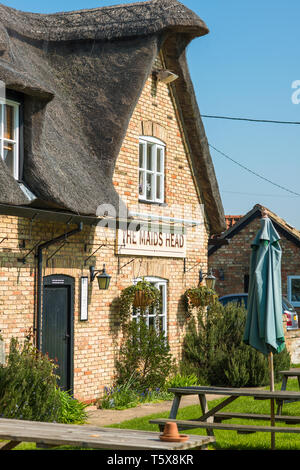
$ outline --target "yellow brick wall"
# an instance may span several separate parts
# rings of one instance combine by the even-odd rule
[[[79,399],[87,401],[93,400],[102,394],[103,387],[112,385],[114,378],[114,364],[121,338],[119,317],[115,303],[122,289],[130,285],[136,276],[157,276],[168,280],[168,336],[173,356],[179,359],[185,324],[185,317],[181,297],[186,288],[197,285],[199,269],[195,264],[201,261],[201,268],[206,271],[208,231],[200,209],[200,202],[190,169],[189,160],[184,143],[184,136],[177,118],[176,105],[167,85],[159,83],[155,95],[152,78],[149,77],[129,124],[127,133],[117,160],[113,179],[116,189],[131,209],[137,212],[159,214],[172,217],[199,219],[203,224],[187,230],[187,246],[186,273],[183,272],[183,259],[138,256],[118,273],[118,259],[114,247],[115,232],[110,230],[84,226],[83,231],[70,238],[62,249],[46,265],[47,260],[60,245],[53,245],[44,251],[43,275],[64,274],[75,277],[74,330],[74,395]],[[44,222],[17,217],[0,216],[0,241],[5,238],[0,245],[0,328],[7,351],[11,335],[23,339],[29,328],[33,326],[36,309],[36,260],[33,252],[27,256],[25,265],[17,260],[25,255],[39,242],[46,241],[71,230],[74,226],[50,222]],[[142,135],[155,135],[166,143],[165,187],[165,206],[138,204],[138,138]],[[80,294],[79,285],[81,276],[89,276],[89,266],[93,265],[100,270],[104,262],[111,277],[110,290],[100,291],[96,283],[89,283],[89,321],[80,322]],[[102,243],[106,244],[85,265],[85,261]],[[121,256],[120,265],[126,264],[133,257]],[[25,248],[20,247],[21,240],[25,240]],[[161,66],[159,58],[154,66]]]

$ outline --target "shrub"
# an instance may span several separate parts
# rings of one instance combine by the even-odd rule
[[[44,356],[33,347],[29,341],[25,341],[22,347],[16,338],[11,339],[9,354],[6,365],[0,367],[0,414],[2,417],[37,421],[57,421],[60,413],[61,404],[56,385],[55,364],[48,357]]]
[[[219,302],[210,306],[207,312],[199,311],[196,318],[192,318],[188,326],[183,348],[183,362],[195,368],[199,379],[212,385],[240,387],[265,385],[269,383],[269,369],[268,360],[263,354],[251,347],[244,344],[243,340],[246,318],[246,313],[245,309],[234,304],[229,304],[224,307]],[[278,371],[283,368],[290,368],[290,356],[286,349],[280,353],[274,355],[274,376],[275,380],[279,379]]]
[[[57,377],[55,373],[56,366],[54,362],[40,352],[27,339],[22,346],[17,339],[12,338],[10,344],[10,349],[6,366],[0,366],[0,416],[8,418],[37,421],[69,423],[73,423],[82,424],[86,419],[86,405],[72,398],[68,393],[57,388]]]
[[[172,368],[172,358],[167,340],[163,332],[159,332],[152,326],[148,327],[142,316],[138,322],[132,320],[125,330],[125,339],[123,344],[120,349],[119,356],[116,362],[117,380],[118,385],[126,384],[132,375],[134,375],[135,384],[135,388],[144,392],[146,388],[151,389],[163,386]]]

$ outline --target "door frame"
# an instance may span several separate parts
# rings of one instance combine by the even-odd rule
[[[46,286],[70,286],[70,305],[68,314],[69,316],[68,320],[70,321],[70,331],[69,354],[69,381],[70,385],[69,390],[72,395],[74,391],[74,315],[75,293],[75,278],[67,275],[61,274],[51,274],[43,277],[43,299],[42,322],[42,350],[43,348],[43,318],[45,303],[44,305],[45,299],[44,294]]]

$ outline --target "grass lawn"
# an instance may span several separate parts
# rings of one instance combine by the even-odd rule
[[[209,449],[226,450],[269,450],[271,441],[270,433],[263,432],[259,433],[242,435],[238,434],[234,431],[219,430],[215,432],[216,443]],[[251,397],[240,397],[221,411],[227,411],[249,413],[257,413],[266,414],[270,413],[270,400],[255,400]],[[158,431],[158,426],[154,424],[149,424],[149,420],[160,417],[167,418],[170,412],[149,415],[146,417],[138,418],[115,425],[109,427],[141,430]],[[276,450],[300,450],[300,434],[288,434],[278,433],[276,436]],[[180,409],[177,415],[178,419],[195,419],[199,414],[199,406],[191,406]],[[300,402],[294,402],[296,403],[284,404],[283,411],[283,415],[295,415],[300,416]],[[232,419],[231,421],[225,421],[234,423],[270,425],[270,421],[261,421]],[[35,450],[37,446],[33,443],[22,443],[14,450]],[[296,379],[289,379],[288,384],[288,389],[298,391],[298,383]],[[204,435],[207,433],[202,428],[185,431],[186,434],[195,434]],[[217,405],[223,399],[219,399],[208,402],[209,410]],[[57,449],[67,449],[71,450],[75,447],[64,446]],[[288,426],[284,423],[276,423],[276,426]],[[280,389],[281,384],[276,384],[275,388]]]

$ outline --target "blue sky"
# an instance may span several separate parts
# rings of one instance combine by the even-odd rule
[[[193,40],[188,49],[188,60],[200,110],[202,114],[300,122],[300,104],[292,103],[292,83],[300,78],[298,46],[300,37],[299,22],[300,2],[296,0],[285,2],[281,0],[182,0],[183,4],[197,13],[206,23],[210,30],[209,35]],[[203,118],[209,143],[239,163],[286,189],[300,194],[300,126],[220,120]],[[292,194],[260,179],[219,154],[215,150],[211,152],[226,214],[245,214],[257,203],[264,205],[300,230],[300,197]],[[54,0],[42,3],[35,0],[3,0],[3,4],[25,11],[47,13],[105,6],[133,2],[108,0]]]

